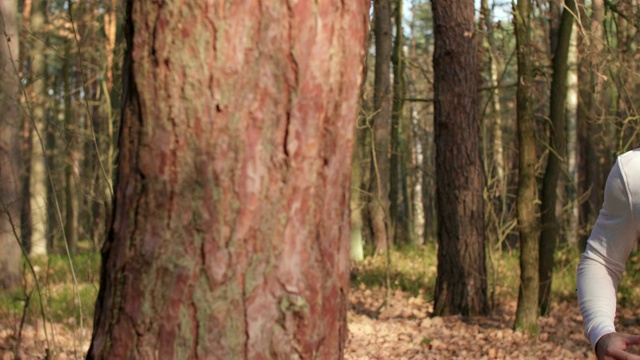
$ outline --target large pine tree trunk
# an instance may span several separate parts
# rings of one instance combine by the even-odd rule
[[[517,100],[517,111],[519,154],[519,164],[517,200],[517,212],[520,240],[520,282],[515,324],[515,329],[524,331],[532,334],[537,333],[539,279],[538,269],[539,247],[537,235],[538,227],[536,216],[536,188],[535,167],[537,159],[536,154],[535,123],[532,100],[533,80],[531,53],[531,32],[530,28],[531,0],[518,0],[517,7],[514,11],[517,51],[518,73]]]
[[[20,158],[20,144],[19,131],[20,127],[19,112],[19,103],[20,85],[17,70],[19,66],[19,48],[18,5],[17,0],[2,0],[0,4],[0,111],[4,120],[0,122],[0,250],[0,290],[10,288],[18,284],[20,279],[20,247],[19,239],[15,237],[20,233],[20,179],[18,165]]]
[[[167,1],[156,3],[140,0],[129,0],[123,111],[114,220],[103,249],[103,268],[89,359],[163,358],[260,359],[341,359],[347,333],[346,320],[349,267],[349,186],[352,144],[363,70],[364,47],[368,18],[368,1],[303,1],[235,2]]]
[[[438,271],[435,298],[435,313],[440,315],[463,314],[484,314],[488,312],[486,272],[484,246],[484,209],[483,196],[484,180],[480,155],[479,125],[477,103],[478,71],[474,33],[474,8],[472,2],[455,2],[448,0],[432,0],[435,43],[434,56],[436,169],[438,216]]]

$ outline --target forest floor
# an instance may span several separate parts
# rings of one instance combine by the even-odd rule
[[[348,316],[348,326],[349,332],[345,358],[349,360],[386,359],[595,359],[591,353],[587,340],[582,336],[582,322],[575,303],[563,302],[553,306],[550,316],[539,318],[540,332],[536,338],[529,338],[511,330],[515,316],[515,302],[505,304],[494,310],[491,316],[466,318],[458,316],[442,318],[428,316],[433,304],[425,301],[423,296],[413,296],[407,292],[396,290],[390,295],[390,307],[381,307],[387,295],[383,288],[370,289],[365,286],[351,288],[350,298],[351,306]],[[0,320],[0,360],[14,360],[16,352],[20,359],[45,359],[45,348],[52,349],[49,359],[81,359],[88,346],[90,333],[85,323],[85,331],[74,330],[71,322],[50,324],[48,328],[49,346],[41,326],[24,324],[19,345],[16,336],[18,324]],[[633,314],[628,314],[627,329],[638,333],[640,329]]]
[[[432,296],[436,275],[435,248],[425,248],[395,251],[390,258],[372,257],[352,267],[347,339],[345,360],[419,359],[595,359],[583,334],[582,323],[575,297],[575,269],[578,258],[574,251],[559,252],[556,257],[552,294],[552,307],[549,315],[539,319],[539,334],[533,338],[513,331],[519,278],[517,253],[488,256],[489,286],[492,302],[491,315],[483,317],[432,317],[433,304]],[[82,359],[88,347],[91,329],[92,307],[97,291],[98,255],[76,256],[83,316],[78,316],[78,310],[63,259],[53,258],[42,272],[48,304],[45,308],[47,315],[47,334],[43,330],[39,302],[34,294],[28,302],[24,291],[0,296],[0,360],[64,359]],[[640,334],[640,269],[640,252],[631,257],[618,292],[618,330]],[[387,294],[384,285],[390,283],[392,290]],[[382,306],[388,296],[390,306]],[[22,316],[26,319],[21,327]],[[33,289],[33,284],[24,287]]]
[[[539,336],[531,338],[512,330],[515,317],[516,304],[515,300],[501,305],[493,310],[489,317],[431,317],[427,315],[432,309],[433,303],[426,303],[421,296],[414,297],[409,293],[396,290],[390,296],[390,307],[377,311],[385,301],[386,291],[379,289],[371,289],[361,286],[350,291],[351,309],[348,316],[349,335],[346,356],[347,360],[418,359],[595,359],[582,332],[582,320],[575,302],[562,302],[553,306],[549,316],[539,318]],[[636,324],[635,331],[640,330]]]

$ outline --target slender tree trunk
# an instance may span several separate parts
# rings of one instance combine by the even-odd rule
[[[426,225],[424,208],[425,206],[423,197],[425,184],[424,183],[424,155],[425,151],[423,144],[426,140],[422,124],[426,119],[426,117],[420,118],[417,111],[418,107],[413,101],[408,104],[408,116],[410,131],[410,141],[408,145],[411,149],[408,153],[410,154],[411,178],[411,200],[413,233],[415,238],[415,244],[422,245],[425,241],[425,225]],[[412,14],[409,25],[410,30],[410,41],[408,53],[404,55],[416,60],[416,32],[415,27],[416,19],[415,4],[412,4],[411,9]],[[406,71],[406,83],[405,90],[411,98],[417,97],[414,68],[412,67],[405,67]]]
[[[388,246],[388,242],[393,239],[389,218],[390,149],[392,101],[391,86],[391,63],[392,41],[390,0],[374,0],[374,25],[376,56],[375,66],[374,95],[373,136],[372,142],[373,146],[372,172],[371,181],[369,190],[372,195],[369,204],[369,209],[376,253],[385,252]]]
[[[517,53],[518,72],[517,99],[518,136],[519,148],[519,174],[517,198],[517,212],[520,240],[520,283],[516,316],[514,328],[518,330],[522,330],[531,334],[537,333],[539,279],[538,270],[539,245],[536,232],[538,227],[536,219],[536,189],[535,166],[537,160],[535,142],[535,124],[532,99],[533,84],[531,51],[532,50],[530,20],[531,12],[531,0],[518,0],[514,13]]]
[[[369,182],[365,174],[370,168],[364,164],[368,165],[367,158],[370,153],[366,138],[369,131],[363,126],[357,126],[355,130],[355,144],[353,154],[353,159],[351,173],[351,192],[350,209],[351,213],[350,230],[350,260],[356,262],[360,262],[364,260],[364,240],[363,211],[365,202],[361,193],[368,187]]]
[[[602,189],[605,185],[600,182],[600,168],[599,143],[603,142],[596,139],[603,137],[602,129],[599,119],[601,113],[604,87],[602,78],[597,74],[602,74],[600,60],[604,47],[604,33],[603,29],[604,13],[604,5],[603,0],[591,0],[591,21],[585,22],[589,31],[590,36],[581,38],[581,46],[579,54],[579,84],[581,93],[578,106],[579,167],[579,194],[590,194],[580,208],[580,227],[583,231],[579,245],[583,250],[586,246],[586,242],[602,202]],[[586,13],[582,18],[587,19]]]
[[[436,286],[434,311],[436,315],[470,314],[486,314],[488,310],[485,253],[483,188],[484,183],[480,153],[478,101],[478,71],[474,33],[474,8],[472,2],[453,2],[449,0],[432,0],[434,23],[435,48],[433,57],[434,69],[435,126],[438,216],[438,271]]]
[[[539,303],[541,314],[545,315],[549,312],[551,285],[553,272],[555,248],[560,234],[560,223],[557,208],[558,195],[557,190],[560,176],[565,165],[566,147],[566,108],[568,65],[568,58],[574,17],[577,11],[575,0],[566,0],[566,7],[562,13],[562,18],[559,33],[559,38],[553,60],[553,75],[551,87],[549,153],[541,191],[541,214],[542,230],[540,235],[539,258]]]
[[[46,102],[44,133],[45,149],[44,155],[45,161],[45,182],[46,193],[45,197],[46,215],[45,235],[47,252],[55,252],[54,245],[55,241],[61,239],[60,223],[56,215],[57,207],[54,184],[64,184],[64,162],[57,150],[56,144],[59,143],[56,139],[55,133],[56,129],[55,122],[63,122],[64,118],[63,110],[63,106],[59,101],[55,102],[50,102],[48,96],[40,99]],[[45,61],[45,72],[44,76],[45,84],[45,89],[58,89],[62,84],[61,77],[56,74],[49,77]],[[50,97],[56,100],[61,99],[54,95]],[[50,176],[53,181],[48,181]]]
[[[67,244],[71,252],[75,251],[78,239],[78,206],[79,202],[78,195],[77,182],[79,178],[79,156],[75,133],[77,132],[78,127],[75,121],[76,117],[74,116],[71,102],[70,65],[67,60],[63,67],[64,95],[64,109],[65,127],[67,150],[67,161],[65,167],[65,232]],[[67,44],[66,51],[66,59],[69,59],[70,53],[70,44]]]
[[[30,118],[26,117],[22,120],[21,137],[21,145],[20,149],[21,157],[20,162],[22,165],[19,172],[20,176],[21,187],[20,191],[21,195],[20,226],[21,230],[20,233],[22,246],[28,254],[31,248],[31,237],[30,232],[31,216],[30,195],[30,164],[32,123]],[[31,38],[31,28],[30,21],[32,4],[32,0],[25,0],[23,4],[23,14],[22,35],[20,39],[20,57],[21,73],[30,75],[25,64],[29,55],[26,50],[26,40]],[[27,76],[29,84],[31,77]]]
[[[371,150],[372,132],[368,124],[369,119],[366,117],[361,117],[356,128],[356,140],[354,148],[352,171],[352,181],[351,218],[351,248],[352,260],[357,261],[360,259],[364,260],[366,243],[372,243],[373,238],[369,205],[370,198],[369,189],[371,182],[371,168],[372,154]],[[370,114],[372,111],[370,102],[365,101],[363,94],[366,80],[364,80],[361,96],[360,106],[364,114]],[[372,42],[369,34],[367,43]],[[368,43],[367,48],[371,49]]]
[[[364,259],[364,240],[362,232],[362,208],[360,204],[361,200],[360,188],[355,188],[358,190],[352,190],[351,195],[350,209],[351,213],[350,232],[350,260],[354,262],[362,262]],[[359,179],[359,172],[356,168],[358,166],[354,166],[352,170],[352,179]]]
[[[547,0],[548,9],[549,29],[549,36],[548,40],[549,46],[549,53],[553,56],[556,52],[559,40],[559,36],[561,25],[561,17],[563,6],[564,0]]]
[[[503,121],[500,98],[501,94],[499,87],[500,86],[498,60],[492,57],[490,66],[491,86],[495,88],[491,102],[492,134],[492,156],[495,180],[496,180],[496,190],[499,196],[500,203],[502,211],[506,211],[505,206],[507,199],[508,191],[506,187],[506,183],[505,158],[503,140]],[[496,48],[492,46],[492,52]]]
[[[630,82],[633,77],[634,72],[631,65],[635,60],[636,52],[631,52],[631,39],[635,29],[626,14],[632,13],[635,6],[629,1],[620,1],[617,7],[618,12],[614,14],[615,20],[615,45],[612,46],[612,50],[616,55],[616,61],[609,65],[613,68],[612,75],[612,82],[615,86],[613,93],[611,111],[604,115],[614,115],[608,119],[603,119],[604,132],[607,136],[605,146],[604,155],[608,163],[618,155],[620,151],[624,152],[631,149],[625,149],[624,135],[623,131],[625,128],[624,124],[628,116],[633,116],[633,105],[629,96]]]
[[[432,118],[422,122],[425,127],[423,134],[425,139],[420,139],[423,153],[421,165],[422,167],[422,187],[423,211],[425,220],[424,237],[424,242],[436,242],[438,237],[438,227],[437,192],[438,191],[436,181],[437,175],[437,171],[435,163],[435,126]]]
[[[104,94],[109,97],[107,102],[103,107],[102,113],[106,119],[102,127],[103,131],[100,135],[102,145],[100,147],[101,151],[102,165],[105,170],[103,192],[106,199],[112,199],[113,165],[115,162],[113,138],[115,118],[112,111],[113,107],[112,105],[113,98],[110,94],[116,94],[113,90],[113,83],[114,53],[116,45],[117,11],[117,0],[111,0],[109,15],[105,19],[105,32],[106,38],[105,47],[105,51],[107,55],[107,88]],[[108,208],[104,211],[109,212]]]
[[[106,76],[107,88],[109,92],[113,89],[113,81],[114,53],[116,45],[117,17],[117,0],[111,0],[109,10],[105,13],[104,18],[105,46],[105,51],[107,59],[106,68]]]
[[[390,206],[390,223],[394,237],[394,243],[401,244],[414,243],[414,236],[412,230],[409,206],[410,206],[407,183],[409,179],[406,175],[406,159],[404,142],[405,130],[403,124],[405,89],[405,81],[404,77],[405,59],[403,53],[404,44],[403,25],[403,0],[395,0],[396,6],[394,13],[395,31],[395,39],[392,56],[393,68],[393,105],[391,115],[391,143],[390,166],[390,190],[389,194]]]
[[[18,167],[20,159],[20,117],[19,113],[20,95],[20,83],[17,69],[19,69],[19,23],[18,4],[17,0],[2,0],[0,4],[0,113],[4,119],[0,123],[0,249],[0,290],[9,289],[20,283],[20,239],[15,236],[20,234],[20,177]]]
[[[46,0],[35,0],[32,7],[31,30],[33,35],[32,56],[32,96],[33,112],[32,117],[33,125],[30,172],[31,242],[30,256],[47,256],[47,182],[47,170],[45,161],[46,131],[46,112],[45,108],[46,84],[45,38],[42,33],[46,17]]]
[[[568,208],[566,219],[566,238],[569,243],[575,245],[578,243],[579,206],[577,194],[579,180],[578,175],[578,153],[577,114],[579,90],[578,85],[578,63],[577,59],[578,51],[577,45],[578,31],[577,25],[574,22],[569,53],[569,71],[567,83],[568,87],[567,92],[567,109],[566,113],[567,119],[567,172],[569,180],[566,188]]]
[[[489,86],[492,88],[490,96],[491,116],[491,134],[492,166],[496,187],[495,192],[500,196],[500,204],[504,203],[507,194],[507,190],[505,186],[505,167],[503,145],[503,133],[502,129],[503,123],[501,108],[499,82],[499,73],[500,69],[495,52],[497,49],[495,42],[494,27],[488,0],[481,0],[481,11],[486,35],[488,55],[488,63],[487,70],[490,81]]]
[[[163,358],[172,359],[340,359],[344,355],[349,279],[349,185],[353,132],[358,108],[368,17],[368,1],[229,2],[221,0],[198,2],[128,0],[127,12],[124,96],[114,220],[103,250],[103,266],[89,359]]]

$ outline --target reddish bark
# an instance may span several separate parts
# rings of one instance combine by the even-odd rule
[[[103,271],[89,358],[219,358],[234,359],[307,358],[334,359],[342,357],[345,337],[349,264],[349,182],[352,145],[363,67],[364,45],[368,22],[368,1],[268,1],[172,1],[156,2],[129,0],[128,5],[128,53],[125,66],[125,91],[114,221],[103,251]]]

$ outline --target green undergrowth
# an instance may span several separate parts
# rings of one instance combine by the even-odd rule
[[[429,300],[433,299],[437,274],[437,246],[432,243],[420,246],[407,247],[397,250],[392,250],[389,274],[392,289],[397,289],[408,292],[415,296],[421,293]],[[488,293],[489,299],[492,305],[498,306],[506,301],[512,301],[517,299],[520,280],[519,257],[519,251],[512,249],[499,251],[488,251],[486,256]],[[554,273],[552,284],[552,301],[575,301],[576,270],[579,261],[580,253],[575,247],[568,245],[558,246],[556,251]],[[379,256],[372,256],[359,263],[352,263],[351,270],[351,286],[384,287],[387,262],[387,256],[383,254]],[[636,256],[635,263],[636,268],[634,284],[640,283],[640,262]],[[627,291],[634,291],[626,297],[633,295],[635,299],[640,299],[640,287],[635,287]]]
[[[621,278],[617,294],[618,302],[619,306],[623,307],[636,308],[640,305],[640,250],[635,250],[630,255],[626,265],[626,269]]]
[[[389,271],[390,284],[393,289],[399,289],[413,294],[414,296],[420,293],[431,294],[435,284],[437,266],[436,246],[431,244],[420,246],[410,246],[397,250],[392,250],[390,258]],[[352,284],[358,286],[362,283],[368,287],[384,287],[386,280],[387,257],[385,253],[381,255],[368,257],[363,261],[359,263],[352,263],[351,270],[351,280]]]
[[[581,253],[576,246],[565,244],[557,248],[554,257],[554,272],[552,280],[552,298],[562,301],[577,301],[576,286],[576,281],[577,269],[579,262]]]
[[[93,310],[98,291],[99,277],[100,255],[94,251],[84,251],[71,256],[76,282],[71,270],[68,257],[64,255],[56,254],[49,255],[46,259],[32,259],[31,263],[37,276],[37,283],[34,279],[33,273],[27,262],[23,261],[22,270],[23,268],[22,284],[12,290],[0,293],[0,317],[7,319],[20,319],[24,316],[26,323],[44,318],[48,321],[76,326],[80,324],[81,317],[84,324],[93,320]]]
[[[93,317],[93,308],[98,291],[99,279],[100,255],[94,251],[82,251],[72,257],[78,286],[76,288],[66,255],[53,254],[46,259],[32,261],[38,276],[39,292],[30,270],[25,261],[23,265],[23,284],[12,290],[0,293],[0,318],[9,319],[22,319],[23,313],[26,321],[41,319],[43,310],[48,321],[60,322],[72,325],[79,325],[81,308],[84,324],[89,323]],[[392,289],[405,291],[415,296],[423,293],[427,300],[432,300],[437,276],[437,246],[432,243],[420,246],[411,246],[392,250],[389,265],[386,255],[368,257],[361,263],[351,263],[351,282],[353,286],[385,287],[387,264],[389,268],[389,278]],[[519,282],[519,251],[509,250],[487,252],[488,294],[492,305],[496,306],[506,300],[511,301],[517,299]],[[557,247],[552,290],[552,301],[575,301],[576,270],[581,253],[574,247],[569,245],[562,245]],[[630,257],[618,291],[619,306],[634,307],[640,304],[640,252],[635,250]]]

